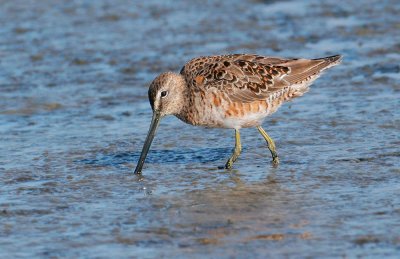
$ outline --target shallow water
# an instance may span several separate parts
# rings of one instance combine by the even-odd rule
[[[25,1],[2,1],[0,8],[0,212],[0,257],[189,257],[323,257],[396,257],[400,252],[400,101],[400,20],[400,5],[398,1],[351,1],[338,5],[336,1],[150,1],[143,3],[123,0],[113,1]],[[158,73],[169,70],[178,71],[183,64],[194,56],[223,53],[254,53],[280,56],[313,58],[340,53],[345,56],[343,64],[330,70],[317,80],[308,94],[282,107],[264,122],[264,126],[276,142],[282,164],[276,169],[270,165],[270,155],[262,138],[255,129],[242,130],[243,153],[231,172],[220,168],[229,156],[234,143],[232,130],[195,128],[170,117],[162,121],[141,176],[132,175],[151,119],[151,110],[147,100],[147,86]]]

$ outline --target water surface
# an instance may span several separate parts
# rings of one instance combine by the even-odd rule
[[[2,1],[0,11],[0,184],[0,257],[185,257],[385,257],[396,257],[400,251],[400,102],[400,26],[398,1],[349,1],[340,5],[335,1],[125,1],[31,1]],[[169,70],[178,71],[185,62],[196,56],[226,53],[254,53],[279,56],[315,58],[339,53],[345,56],[343,64],[330,70],[316,81],[309,93],[287,104],[265,121],[264,126],[276,142],[282,165],[273,169],[269,150],[255,128],[242,130],[243,153],[232,171],[221,169],[234,146],[233,130],[194,128],[172,117],[162,121],[141,177],[132,175],[151,119],[151,110],[147,100],[147,86],[158,73]]]

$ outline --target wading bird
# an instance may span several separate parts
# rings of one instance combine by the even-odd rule
[[[290,59],[244,54],[233,54],[216,56],[200,57],[193,59],[184,65],[179,74],[170,72],[163,73],[154,79],[149,88],[148,94],[153,113],[151,124],[136,168],[134,173],[140,174],[148,152],[161,119],[167,115],[174,115],[183,121],[191,125],[215,128],[230,128],[235,130],[235,147],[232,155],[225,164],[225,168],[230,169],[239,156],[241,151],[240,135],[239,129],[249,127],[256,127],[266,141],[272,156],[272,163],[277,166],[279,161],[274,142],[261,126],[264,119],[276,111],[282,103],[303,95],[308,90],[311,83],[320,76],[321,72],[340,63],[341,55],[315,59]]]

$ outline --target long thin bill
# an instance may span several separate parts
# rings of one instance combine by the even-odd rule
[[[139,160],[134,173],[137,174],[141,174],[143,165],[145,161],[148,152],[155,135],[157,129],[161,118],[160,113],[156,111],[154,111],[148,134],[145,141]]]

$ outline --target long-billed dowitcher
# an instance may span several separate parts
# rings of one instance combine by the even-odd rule
[[[149,88],[148,94],[153,113],[151,124],[135,172],[140,174],[146,157],[161,118],[167,115],[174,115],[184,122],[192,125],[219,128],[231,128],[235,130],[235,147],[232,155],[226,163],[225,168],[230,169],[239,156],[241,151],[240,135],[239,129],[249,127],[256,127],[264,138],[272,155],[272,161],[275,166],[279,161],[274,142],[260,125],[266,117],[275,112],[282,103],[303,95],[309,89],[309,85],[320,76],[322,71],[338,64],[341,60],[341,56],[337,55],[318,59],[290,59],[243,54],[235,54],[194,58],[185,64],[179,74],[170,72],[163,73],[154,79]]]

